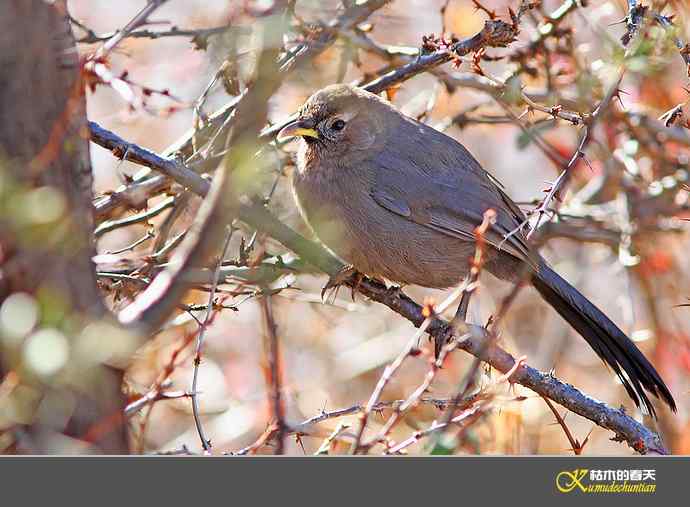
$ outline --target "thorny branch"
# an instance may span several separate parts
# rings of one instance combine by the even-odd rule
[[[286,426],[285,435],[294,435],[296,439],[306,436],[318,436],[316,429],[317,425],[324,422],[364,412],[367,407],[360,405],[354,405],[345,408],[330,410],[323,410],[316,415],[294,425]],[[234,455],[242,455],[253,454],[263,447],[271,443],[277,434],[277,426],[271,423],[255,442],[241,449],[227,454]],[[442,410],[449,406],[452,400],[436,398],[422,397],[417,403],[432,406],[438,410]],[[385,402],[379,402],[373,406],[371,412],[381,413],[386,410],[395,409],[403,404],[406,400],[393,400]],[[486,399],[485,395],[470,396],[462,403],[468,406]],[[356,435],[340,432],[337,436],[343,439],[353,440]]]
[[[666,453],[657,435],[620,410],[616,410],[590,398],[574,388],[549,375],[523,364],[512,377],[513,381],[544,395],[574,412],[615,433],[617,437],[626,442],[640,453],[652,452]],[[280,242],[312,265],[331,275],[338,273],[344,266],[321,247],[301,236],[275,218],[263,206],[241,204],[240,218]],[[399,289],[389,289],[374,281],[365,279],[358,285],[354,279],[347,284],[371,299],[384,304],[410,321],[420,329],[428,318],[427,330],[435,339],[444,340],[454,334],[448,323],[437,317],[424,316],[424,309],[406,296]],[[496,345],[485,347],[486,340],[490,339],[483,328],[470,325],[471,336],[459,343],[458,347],[478,357],[503,373],[510,371],[516,362],[512,356]],[[205,181],[189,169],[184,177]],[[165,166],[165,159],[160,159],[161,166]]]
[[[267,363],[267,376],[269,386],[272,416],[276,430],[277,447],[274,453],[280,455],[284,453],[285,445],[285,436],[287,426],[285,422],[285,408],[281,393],[282,387],[281,374],[281,361],[279,343],[273,312],[272,300],[270,294],[263,296],[260,300],[264,323],[266,339],[265,344]]]
[[[146,24],[150,15],[169,0],[148,0],[147,4],[141,10],[126,26],[117,32],[103,44],[95,54],[93,59],[100,59],[105,57],[126,37],[140,27]]]
[[[232,226],[227,226],[226,238],[216,263],[215,275],[212,281],[211,288],[208,299],[206,312],[203,322],[200,323],[200,329],[197,337],[195,353],[193,364],[193,374],[191,390],[191,394],[194,422],[203,448],[206,453],[210,453],[211,447],[211,442],[206,437],[203,428],[199,411],[198,395],[197,390],[198,378],[202,357],[202,351],[205,333],[210,322],[211,316],[213,312],[214,303],[214,299],[219,280],[218,273],[219,273],[224,259],[226,255],[233,231]]]
[[[463,337],[457,338],[463,334],[466,306],[470,297],[476,289],[484,260],[484,235],[496,217],[495,211],[490,209],[485,212],[483,221],[475,230],[476,247],[475,254],[470,263],[471,267],[468,280],[455,291],[437,308],[429,304],[425,305],[424,311],[428,316],[411,341],[409,345],[417,344],[420,336],[428,327],[431,317],[445,311],[459,296],[461,300],[458,311],[450,326],[457,341],[462,341]],[[401,405],[397,406],[378,434],[369,441],[361,446],[367,449],[379,442],[385,442],[387,435],[409,409],[415,406],[423,394],[429,389],[445,358],[458,344],[452,340],[449,345],[444,346],[446,340],[441,340],[436,335],[435,340],[435,360],[431,362],[429,370],[425,376],[423,381]],[[388,381],[405,358],[412,354],[412,347],[408,346],[390,367],[385,370],[382,378]],[[468,393],[464,390],[454,397],[451,406],[447,408],[448,417],[444,418],[446,423],[451,419],[457,403]],[[353,445],[353,454],[359,450],[359,440],[366,424],[366,418],[362,416],[362,422],[357,439]],[[380,381],[375,392],[377,401],[385,384]]]
[[[589,439],[590,434],[580,443],[572,434],[571,430],[567,425],[563,416],[561,416],[550,400],[546,397],[542,397],[549,408],[552,412],[557,422],[563,430],[566,437],[571,445],[571,449],[575,455],[581,455],[583,450]]]
[[[242,26],[238,26],[227,25],[208,28],[194,29],[181,28],[174,26],[167,30],[158,30],[138,29],[125,34],[122,39],[132,38],[157,39],[172,37],[184,37],[192,39],[196,47],[203,48],[208,44],[208,39],[213,36],[222,34],[231,31],[237,33],[250,34],[252,29]],[[116,33],[103,34],[99,35],[75,20],[71,20],[78,26],[87,33],[76,42],[88,44],[108,41],[118,34]]]
[[[349,7],[333,22],[322,27],[319,37],[305,40],[281,59],[283,72],[294,68],[299,62],[308,61],[340,37],[346,37],[398,64],[365,84],[364,88],[377,93],[388,90],[421,72],[431,72],[444,83],[480,90],[494,97],[502,97],[509,91],[510,79],[498,80],[485,75],[477,63],[474,76],[447,73],[438,67],[449,62],[462,63],[461,57],[473,53],[478,63],[485,47],[505,47],[518,37],[521,14],[536,6],[531,2],[523,2],[521,9],[507,23],[490,14],[481,32],[464,40],[445,41],[443,37],[426,39],[422,50],[392,52],[377,45],[356,29],[373,12],[388,3],[369,1]],[[371,280],[366,279],[360,283],[350,279],[349,285],[371,299],[382,303],[420,327],[415,339],[427,331],[440,343],[452,335],[457,339],[440,352],[445,355],[454,348],[461,348],[500,371],[510,375],[510,381],[521,384],[576,413],[615,433],[616,439],[627,442],[637,452],[666,452],[657,435],[650,431],[620,410],[615,410],[586,396],[572,387],[551,376],[537,371],[522,363],[493,343],[491,335],[483,328],[467,326],[468,334],[458,340],[456,323],[449,325],[426,307],[420,307],[397,289],[389,289]],[[199,195],[207,196],[212,184],[176,158],[163,158],[126,141],[91,122],[89,126],[93,141],[110,150],[117,156],[146,166],[161,174],[144,173],[127,185],[95,202],[99,216],[110,216],[118,206],[142,205],[149,197],[169,188],[173,181]],[[570,109],[557,105],[543,105],[552,95],[553,90],[530,92],[520,88],[519,97],[528,109],[584,127],[576,150],[535,211],[539,215],[538,224],[544,214],[553,212],[551,202],[558,197],[575,165],[584,155],[584,147],[591,139],[595,122],[606,110],[618,91],[620,76],[604,95],[598,106],[589,114],[577,112],[577,104],[562,100]],[[343,266],[319,246],[305,239],[274,218],[261,204],[243,200],[238,205],[237,216],[246,223],[272,237],[299,255],[301,259],[327,273],[334,274]],[[402,362],[414,349],[415,340],[411,343],[384,372],[367,404],[348,413],[362,412],[359,428],[353,439],[352,452],[371,445],[361,441],[368,416],[380,406],[381,393]],[[547,19],[527,48],[514,53],[535,54],[544,48],[545,41],[558,31],[561,20],[579,6],[577,1],[567,0]],[[441,431],[451,423],[463,424],[482,411],[474,404],[474,411],[456,415],[449,409],[447,421],[419,433],[402,443],[389,448],[388,452],[399,452],[425,435]],[[277,435],[281,447],[285,434],[298,432],[281,420],[281,412],[276,404],[274,414],[279,418],[256,443],[237,454],[253,452]],[[205,128],[216,140],[242,101],[241,96],[211,118]],[[647,10],[631,0],[623,43],[627,45],[641,29]],[[397,415],[419,400],[433,378],[433,366],[430,375],[413,394],[394,409]],[[190,137],[186,136],[168,151],[184,153],[189,161]],[[666,29],[672,28],[671,18],[655,14],[655,20]],[[677,37],[674,41],[687,65],[690,54]],[[262,131],[262,138],[268,140],[283,124],[277,124]],[[662,128],[643,115],[640,121],[649,130]],[[672,130],[686,144],[690,144],[688,134],[681,130]],[[630,121],[638,117],[639,113],[619,113]],[[216,272],[211,280],[214,285],[222,275]],[[615,244],[618,240],[607,236],[603,241]],[[281,387],[277,386],[274,398],[279,400]],[[454,409],[462,396],[452,398]]]

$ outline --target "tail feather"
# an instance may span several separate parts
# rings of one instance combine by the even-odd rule
[[[638,407],[641,407],[655,418],[656,412],[645,390],[664,401],[675,413],[676,409],[675,402],[669,390],[656,370],[632,341],[601,311],[543,262],[538,271],[532,278],[532,283],[545,300],[583,337],[597,354],[617,374],[629,395]]]

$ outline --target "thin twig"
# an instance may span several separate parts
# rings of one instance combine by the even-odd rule
[[[433,315],[437,312],[442,313],[459,298],[463,291],[463,286],[455,290],[436,308],[427,308],[428,315],[408,342],[406,346],[400,353],[393,362],[387,365],[370,397],[360,418],[360,424],[353,443],[350,450],[350,454],[357,454],[360,449],[360,445],[364,431],[368,421],[368,417],[378,403],[383,391],[388,383],[402,365],[406,358],[410,356],[416,348],[422,335],[426,332],[427,328],[431,324]],[[442,362],[446,352],[443,352],[436,362]]]
[[[222,34],[229,31],[241,33],[245,35],[251,33],[251,28],[244,26],[223,25],[215,27],[195,29],[179,28],[174,26],[168,30],[161,30],[159,31],[144,29],[135,30],[125,34],[121,39],[134,38],[144,38],[153,40],[171,37],[186,37],[202,43],[212,36]],[[120,31],[112,33],[102,34],[97,34],[92,30],[79,23],[78,26],[87,33],[76,41],[79,43],[89,44],[108,41],[120,33]]]
[[[132,243],[126,246],[116,250],[109,250],[102,252],[106,255],[117,255],[128,251],[132,251],[138,246],[149,240],[154,238],[156,233],[151,230],[148,230],[145,235]]]
[[[169,0],[148,0],[148,4],[128,22],[122,29],[118,31],[109,39],[102,46],[95,54],[94,59],[101,59],[108,55],[123,39],[140,27],[147,23],[148,19],[152,13]]]
[[[216,172],[208,197],[204,202],[194,224],[175,253],[171,262],[153,281],[150,286],[119,314],[120,322],[125,326],[137,328],[138,332],[146,334],[156,330],[176,307],[187,287],[181,275],[190,268],[198,267],[209,254],[222,236],[226,225],[235,219],[240,198],[244,190],[233,183],[250,181],[256,168],[253,162],[253,154],[260,143],[257,138],[260,128],[264,124],[268,110],[268,100],[278,88],[283,75],[277,72],[277,59],[280,49],[271,43],[262,49],[257,59],[255,80],[238,101],[236,112],[236,120],[227,140],[227,145],[243,148],[230,150]],[[262,32],[265,42],[277,36],[274,29]],[[279,28],[286,29],[285,17],[278,12]],[[285,6],[281,4],[279,11],[284,11]]]
[[[613,409],[583,394],[573,387],[549,375],[524,365],[512,377],[513,381],[549,398],[576,413],[615,433],[617,438],[628,443],[636,451],[643,454],[650,452],[666,454],[666,451],[657,435],[620,410]],[[245,205],[240,208],[241,219],[272,237],[297,254],[305,261],[326,273],[336,274],[345,267],[321,246],[304,238],[277,219],[260,205]],[[421,326],[428,317],[422,308],[398,290],[393,290],[365,278],[359,285],[354,279],[348,284],[367,297],[384,304],[416,325]],[[470,325],[471,337],[461,342],[458,347],[480,358],[502,373],[510,371],[516,359],[496,345],[485,350],[483,345],[488,338],[484,329]],[[449,324],[434,316],[427,330],[435,337],[452,335]],[[150,168],[164,167],[168,161],[151,153],[148,163]],[[196,178],[200,186],[209,183],[189,169],[185,169],[184,179]],[[137,148],[132,145],[132,152]]]
[[[211,447],[211,442],[205,436],[199,411],[197,385],[198,381],[198,377],[201,361],[201,355],[205,333],[214,309],[214,299],[219,279],[218,275],[227,251],[234,229],[228,225],[225,240],[216,264],[216,276],[213,278],[208,300],[206,313],[197,336],[195,354],[193,364],[193,376],[190,397],[191,395],[194,422],[205,453],[210,453]]]
[[[440,422],[434,421],[431,426],[423,430],[417,431],[405,440],[387,450],[386,454],[399,454],[405,449],[427,436],[434,433],[445,429],[451,425],[458,425],[462,424],[463,428],[471,426],[474,421],[484,413],[485,403],[480,402],[450,419],[448,422]]]
[[[269,387],[273,425],[275,426],[277,435],[277,446],[274,454],[282,455],[284,453],[286,432],[285,411],[282,396],[280,349],[273,312],[271,295],[269,294],[260,298],[261,308],[264,322],[266,341],[265,345],[268,367]]]
[[[426,319],[408,342],[405,348],[401,351],[393,362],[386,366],[383,373],[379,379],[375,388],[370,397],[360,418],[359,426],[353,443],[350,449],[350,454],[357,454],[360,448],[360,444],[368,421],[369,416],[377,404],[384,389],[393,376],[402,365],[405,360],[416,347],[421,337],[424,333],[431,321],[432,320]]]
[[[108,232],[121,228],[147,221],[175,205],[176,196],[170,196],[151,208],[138,214],[132,215],[122,219],[103,222],[95,229],[94,234],[97,238]]]

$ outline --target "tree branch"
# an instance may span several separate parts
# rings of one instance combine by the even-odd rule
[[[473,36],[424,55],[420,54],[412,61],[364,85],[365,89],[373,93],[379,93],[421,73],[435,69],[443,64],[482,48],[504,46],[515,40],[518,33],[518,26],[497,19],[487,21],[483,29]],[[304,43],[291,53],[291,60],[280,62],[282,72],[287,73],[299,67],[300,63],[313,58],[329,47],[336,39],[337,34],[349,31],[368,18],[372,13],[386,5],[391,0],[370,0],[364,3],[352,6],[325,27],[322,36],[317,40]],[[169,181],[159,175],[154,177],[147,172],[136,174],[133,183],[108,196],[101,198],[96,204],[97,216],[104,216],[111,212],[123,202],[137,196],[137,190],[155,192],[169,185]],[[192,140],[196,136],[197,142],[215,138],[237,106],[237,99],[233,99],[211,116],[205,126],[197,131],[192,129],[177,142],[166,150],[165,154],[188,153],[192,148]],[[453,83],[458,86],[467,86],[483,90],[492,89],[496,95],[503,93],[503,88],[492,84],[488,79],[482,80],[479,75],[466,78],[454,78]],[[282,127],[295,118],[291,117],[263,130],[261,136],[265,140],[272,139]],[[174,161],[169,160],[163,173],[178,181],[183,181]],[[147,153],[141,153],[142,160],[138,161],[125,148],[119,155],[129,161],[146,164]],[[91,124],[91,135],[106,141],[106,132],[96,132]],[[183,185],[195,191],[191,186],[193,182],[188,181]]]
[[[652,453],[667,454],[666,450],[657,435],[628,415],[621,409],[614,409],[586,395],[551,375],[523,364],[512,374],[511,381],[524,386],[614,433],[616,441],[623,441],[640,454]],[[341,262],[318,244],[303,237],[277,219],[260,204],[240,203],[238,212],[241,220],[269,235],[297,254],[305,261],[329,275],[334,275],[344,267]],[[369,298],[385,305],[418,327],[424,323],[423,308],[398,289],[386,287],[378,282],[366,278],[359,283],[353,279],[347,281],[347,285]],[[513,356],[495,344],[488,343],[491,339],[483,327],[468,324],[470,333],[468,338],[458,343],[458,347],[486,362],[502,373],[511,372],[516,362]],[[454,333],[449,323],[437,317],[431,317],[427,331],[436,339],[441,340]],[[166,159],[153,156],[150,151],[146,159],[151,169],[165,171],[168,163]],[[208,182],[187,168],[183,180],[195,179],[198,187],[208,186]],[[127,143],[132,156],[141,159],[138,154],[140,148],[133,144]],[[92,132],[92,140],[97,143],[100,138]]]
[[[236,214],[239,198],[254,169],[252,161],[257,145],[257,136],[266,118],[268,98],[277,90],[281,75],[277,72],[277,59],[286,18],[282,14],[283,6],[274,17],[267,17],[265,23],[279,19],[280,30],[272,27],[264,32],[263,48],[258,58],[255,83],[242,96],[237,105],[235,121],[226,144],[234,148],[223,158],[193,226],[174,255],[172,261],[134,301],[120,313],[119,318],[123,324],[136,327],[146,336],[156,330],[177,306],[187,287],[183,275],[188,269],[202,265],[219,243],[227,224],[231,223]],[[195,173],[188,172],[188,181]],[[202,183],[198,182],[197,188],[201,188]]]

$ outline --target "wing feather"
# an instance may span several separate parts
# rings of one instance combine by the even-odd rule
[[[522,231],[513,232],[524,223],[525,217],[519,208],[505,193],[496,179],[484,170],[466,149],[458,142],[423,124],[407,119],[401,125],[401,138],[410,140],[408,145],[396,150],[383,149],[375,159],[374,178],[371,196],[381,207],[395,214],[444,234],[465,241],[474,241],[474,230],[482,221],[484,212],[490,208],[497,212],[496,222],[487,234],[487,243],[537,267],[537,258],[530,248]],[[403,132],[410,129],[415,131]]]

